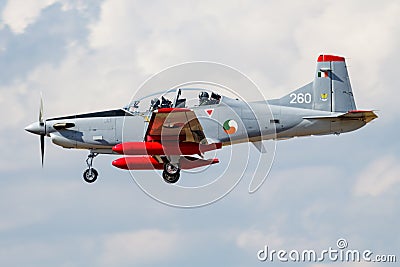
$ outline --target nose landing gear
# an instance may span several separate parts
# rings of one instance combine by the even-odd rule
[[[93,165],[93,161],[96,156],[98,156],[98,153],[90,152],[86,161],[88,167],[89,168],[85,170],[83,174],[83,179],[88,183],[92,183],[96,181],[98,176],[98,171],[92,167]]]

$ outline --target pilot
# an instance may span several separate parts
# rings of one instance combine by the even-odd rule
[[[201,93],[200,91],[199,98],[199,103],[200,107],[202,105],[207,105],[209,102],[209,96],[208,92],[204,91],[202,91]]]
[[[210,99],[210,104],[218,104],[221,98],[221,96],[213,92],[212,93]]]
[[[137,110],[139,107],[139,105],[140,101],[135,101],[131,102],[131,103],[127,109],[131,112],[137,112]]]
[[[172,102],[168,99],[167,99],[162,96],[161,104],[161,108],[171,108],[172,106]]]
[[[157,98],[155,98],[151,100],[151,110],[153,111],[158,109],[160,105],[160,100]]]

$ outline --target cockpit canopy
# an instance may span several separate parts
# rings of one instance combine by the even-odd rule
[[[127,106],[124,109],[130,112],[135,113],[151,112],[160,108],[170,108],[174,107],[179,108],[189,108],[195,106],[216,105],[220,103],[222,96],[216,93],[209,90],[204,89],[192,88],[184,88],[177,90],[174,96],[172,91],[162,92],[141,98],[138,100],[133,101]],[[196,95],[192,94],[196,92],[200,91],[196,101]],[[183,92],[185,97],[181,97]]]

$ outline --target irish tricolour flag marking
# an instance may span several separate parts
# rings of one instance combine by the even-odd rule
[[[318,73],[318,77],[326,78],[330,76],[328,76],[328,71],[319,71]]]

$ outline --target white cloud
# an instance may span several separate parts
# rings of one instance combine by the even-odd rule
[[[43,222],[53,215],[58,209],[56,205],[48,205],[50,198],[54,204],[58,201],[61,201],[57,203],[60,205],[66,200],[65,196],[76,191],[78,187],[72,183],[54,184],[44,184],[40,181],[34,181],[28,177],[24,177],[24,185],[19,184],[11,186],[10,185],[4,186],[0,191],[3,198],[8,200],[0,203],[0,210],[2,211],[2,215],[0,218],[0,232],[17,229],[24,226],[29,226]],[[19,178],[15,177],[17,179],[22,179],[22,177]]]
[[[379,196],[386,192],[392,188],[397,184],[400,183],[400,167],[398,164],[399,160],[396,156],[388,155],[381,158],[375,160],[371,163],[359,174],[355,185],[354,190],[355,195],[360,196],[368,195],[371,196]]]
[[[104,1],[101,10],[100,19],[90,26],[91,32],[89,42],[92,48],[113,53],[115,57],[121,56],[130,58],[139,69],[147,74],[152,74],[168,66],[193,59],[204,60],[212,60],[232,65],[243,71],[256,81],[268,97],[276,97],[288,92],[288,88],[300,86],[312,79],[315,66],[316,57],[321,53],[334,53],[346,56],[359,106],[375,107],[391,100],[377,97],[394,89],[382,85],[383,66],[388,56],[395,54],[397,43],[396,32],[400,31],[397,17],[400,7],[396,0],[383,3],[368,3],[341,1],[332,2],[310,1],[298,3],[293,1],[289,9],[285,3],[272,5],[262,1],[252,4],[235,1],[229,4],[210,2],[173,4],[160,2],[140,5],[134,2],[122,0]],[[195,14],[189,10],[196,10]]]
[[[245,230],[241,232],[237,235],[236,241],[236,245],[240,248],[246,250],[256,251],[256,249],[260,249],[267,245],[271,247],[277,248],[281,248],[285,242],[284,237],[280,236],[275,232],[270,232],[266,233],[259,230],[253,229],[248,229],[250,230]]]
[[[45,117],[56,116],[63,114],[77,113],[122,107],[127,104],[136,85],[134,82],[135,77],[133,64],[128,60],[123,60],[119,61],[110,54],[106,53],[92,53],[86,49],[78,45],[72,45],[68,50],[66,58],[61,65],[56,67],[49,65],[41,65],[31,72],[27,80],[28,84],[33,85],[37,88],[44,88],[43,93],[45,104]]]
[[[0,210],[2,211],[2,215],[0,218],[0,232],[4,232],[26,226],[36,225],[46,221],[69,199],[69,195],[77,191],[80,188],[75,183],[58,181],[58,184],[46,183],[40,180],[35,181],[28,177],[24,177],[24,184],[11,185],[6,185],[1,188],[0,192],[3,198],[9,200],[0,202]],[[48,202],[50,198],[52,200],[52,204]]]
[[[17,0],[8,0],[2,14],[2,18],[5,24],[9,26],[14,33],[20,34],[24,32],[26,27],[30,24],[34,23],[37,18],[39,17],[41,10],[51,5],[57,1],[55,0],[37,0],[33,1]]]
[[[99,239],[98,237],[74,237],[64,237],[60,238],[56,233],[50,240],[30,238],[20,238],[0,244],[0,261],[3,266],[58,266],[62,267],[81,266],[96,266],[92,264],[83,264],[86,258],[91,257],[96,258],[98,251],[96,250]],[[83,259],[76,256],[81,254],[85,256]]]
[[[113,0],[102,3],[100,18],[89,27],[88,45],[71,41],[61,62],[55,65],[40,65],[31,70],[26,78],[21,78],[9,88],[1,88],[0,108],[1,114],[14,114],[5,118],[3,125],[10,134],[1,136],[0,144],[9,149],[2,152],[8,157],[0,162],[0,169],[20,169],[25,162],[39,166],[38,139],[23,132],[22,128],[37,118],[39,91],[43,90],[46,117],[118,107],[126,103],[134,90],[150,75],[170,65],[190,60],[213,60],[232,65],[245,72],[259,84],[267,97],[276,97],[312,79],[317,55],[322,52],[337,53],[348,57],[351,79],[359,106],[378,108],[375,103],[384,106],[387,113],[395,117],[397,109],[396,94],[395,78],[388,80],[386,88],[381,83],[387,69],[396,67],[387,63],[387,57],[399,58],[395,51],[398,40],[399,25],[398,20],[399,4],[395,1],[371,5],[365,2],[329,1],[291,2],[296,6],[289,8],[286,2],[279,3],[255,2],[251,4],[238,1],[228,4],[217,2],[185,3],[177,2],[153,3]],[[257,210],[259,220],[257,226],[236,233],[232,243],[242,250],[249,251],[252,261],[256,251],[267,243],[275,246],[316,248],[320,243],[310,244],[314,238],[322,241],[336,236],[336,223],[333,218],[343,215],[342,208],[332,208],[332,218],[324,211],[332,206],[315,203],[323,199],[334,204],[337,196],[347,197],[347,186],[343,186],[344,167],[335,163],[333,167],[312,169],[302,166],[293,157],[280,174],[277,169],[260,191],[233,208],[234,212],[252,215]],[[70,205],[71,196],[78,203],[88,203],[87,187],[77,194],[69,194],[57,201],[52,200],[56,195],[77,190],[52,180],[53,186],[48,189],[39,184],[27,197],[32,205],[23,206],[23,200],[13,202],[18,205],[9,212],[8,202],[33,189],[23,187],[2,195],[7,201],[0,208],[3,216],[0,222],[0,228],[6,232],[53,219],[58,216],[55,210],[61,205]],[[176,252],[180,238],[178,234],[153,229],[115,234],[102,239],[101,263],[108,266],[141,263],[153,258],[155,262]],[[375,195],[379,197],[399,181],[394,176],[399,173],[396,157],[390,156],[374,162],[359,175],[354,191],[358,195]],[[56,1],[9,1],[3,12],[3,20],[15,33],[23,33],[29,23],[34,23],[43,8]],[[74,164],[66,164],[64,154],[74,158],[74,152],[54,148],[52,162],[59,160],[56,171],[41,175],[51,179],[55,172],[65,177],[79,175],[85,166],[83,159],[75,159]],[[99,192],[98,187],[106,181],[116,183],[110,179],[103,179],[91,192],[97,192],[98,199],[107,194],[127,197],[125,205],[113,210],[115,216],[126,214],[126,203],[137,201],[139,194],[133,196],[130,188],[122,193],[118,183],[113,190],[106,186]],[[114,223],[108,223],[100,218],[110,201],[106,197],[92,213],[107,230],[118,231]],[[300,158],[310,155],[309,164],[314,164],[317,153],[310,154],[307,147],[294,154]],[[229,197],[215,206],[218,212],[232,212],[231,207],[223,206],[235,198]],[[149,204],[129,206],[133,214],[145,214]],[[326,151],[324,140],[313,137],[309,147],[321,146],[320,151]],[[80,221],[79,209],[64,209],[73,221]],[[366,243],[370,237],[361,229],[356,233],[363,237],[359,243]],[[154,217],[141,219],[140,225],[150,222],[156,228]],[[182,226],[182,222],[170,215],[168,222]],[[242,227],[248,217],[234,221],[236,227]],[[206,233],[214,232],[216,225],[203,226]],[[15,10],[17,2],[23,3],[26,10]],[[104,169],[109,162],[105,160],[95,164]],[[276,220],[277,214],[288,216],[284,221]],[[34,263],[44,262],[50,256],[44,255]],[[263,229],[266,221],[277,228]],[[373,233],[388,233],[375,226]],[[13,166],[9,163],[18,157],[20,164]],[[75,8],[75,5],[64,4],[63,9]],[[233,223],[221,217],[220,224]],[[189,217],[184,223],[192,226],[193,220]],[[25,144],[19,139],[22,134],[27,136]],[[332,155],[338,155],[336,148],[331,145]],[[171,213],[161,206],[157,213],[162,212]],[[128,174],[118,174],[113,170],[112,175],[123,176]],[[355,213],[350,204],[348,213]],[[169,215],[161,214],[162,222]],[[62,252],[64,248],[56,248],[55,252]],[[32,140],[32,147],[24,145]],[[97,259],[98,253],[88,258]],[[297,236],[291,237],[294,228]],[[19,17],[17,12],[26,12]],[[19,252],[11,255],[18,258]],[[43,241],[48,237],[37,237]],[[50,235],[56,231],[49,229]],[[284,210],[291,210],[289,215]]]
[[[82,0],[34,0],[30,1],[22,0],[8,0],[3,10],[1,17],[3,22],[0,26],[8,25],[12,31],[16,34],[23,34],[28,26],[34,23],[39,18],[41,11],[47,7],[52,5],[57,2],[61,4],[64,11],[75,9],[79,11],[83,11],[87,8],[87,4]]]
[[[335,53],[347,57],[347,63],[356,96],[360,104],[367,106],[371,106],[376,105],[382,101],[386,102],[389,100],[379,97],[391,90],[382,84],[382,75],[385,75],[383,67],[388,57],[393,55],[396,50],[398,45],[398,41],[395,37],[400,30],[399,25],[398,15],[400,11],[400,4],[396,1],[389,1],[384,5],[377,2],[370,2],[361,4],[356,1],[340,1],[327,3],[326,8],[314,14],[306,16],[299,24],[295,31],[295,39],[303,58],[322,52]]]
[[[35,243],[31,242],[27,243],[21,243],[17,244],[11,244],[7,246],[0,246],[0,261],[5,265],[18,263],[23,265],[28,264],[28,265],[32,263],[32,261],[38,262],[42,262],[47,260],[51,257],[59,254],[60,250],[59,251],[60,247],[57,247],[52,244],[41,243],[39,242]],[[25,257],[21,257],[22,254]]]
[[[25,96],[26,96],[27,92],[26,83],[17,83],[12,88],[6,87],[0,87],[0,92],[2,92],[0,95],[0,110],[2,114],[7,114],[8,116],[12,114],[12,118],[10,117],[3,121],[3,127],[6,128],[14,127],[20,125],[23,119],[26,115],[24,104],[19,100]],[[38,99],[37,104],[38,106],[39,100],[39,94],[37,98]]]
[[[28,81],[44,88],[44,96],[51,101],[48,111],[52,114],[59,112],[79,112],[124,105],[130,97],[132,92],[149,76],[166,67],[190,60],[213,60],[232,65],[247,74],[260,86],[267,98],[277,97],[312,79],[317,55],[322,52],[336,53],[350,57],[348,62],[357,100],[360,106],[376,108],[384,103],[391,102],[389,98],[375,98],[385,90],[385,95],[395,89],[379,86],[381,69],[387,55],[392,54],[396,44],[393,32],[398,28],[396,11],[400,7],[394,2],[389,2],[387,6],[363,5],[363,12],[358,12],[358,5],[345,2],[339,4],[331,3],[325,8],[321,5],[313,5],[319,1],[311,1],[307,4],[296,4],[295,8],[287,9],[285,5],[278,4],[273,6],[261,2],[256,5],[241,5],[240,1],[228,6],[209,2],[190,4],[157,3],[157,10],[153,5],[122,0],[113,0],[102,3],[99,19],[94,21],[89,25],[88,48],[73,43],[68,47],[66,59],[58,66],[42,65],[31,71]],[[69,109],[72,100],[80,110]],[[364,41],[374,41],[368,46],[362,45]],[[358,21],[363,21],[364,27],[359,27]],[[196,9],[197,13],[188,12],[192,8]],[[376,20],[368,20],[371,15]]]
[[[179,235],[175,232],[168,232],[155,229],[148,229],[139,231],[113,234],[105,238],[103,245],[104,245],[104,250],[101,256],[101,264],[108,266],[134,265],[146,262],[146,263],[169,259],[180,249],[178,245]]]

